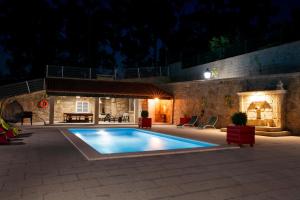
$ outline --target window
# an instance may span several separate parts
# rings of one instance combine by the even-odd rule
[[[87,102],[81,101],[77,101],[76,104],[76,112],[81,113],[88,113],[89,111],[89,103]]]

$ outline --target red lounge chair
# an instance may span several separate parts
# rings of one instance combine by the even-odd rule
[[[12,138],[17,136],[18,134],[19,136],[20,130],[18,128],[14,127],[13,127],[6,122],[5,121],[1,116],[0,118],[0,127],[6,131],[6,133],[4,133],[8,136],[6,137]]]
[[[1,127],[0,128],[0,145],[5,144],[9,144],[9,142],[6,135],[6,131]]]

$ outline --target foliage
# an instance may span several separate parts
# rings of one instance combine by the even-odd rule
[[[207,105],[207,97],[203,96],[201,98],[201,106],[203,110]]]
[[[229,41],[228,37],[222,36],[218,37],[213,37],[209,42],[209,46],[211,51],[219,55],[220,59],[221,58],[224,56],[224,51],[225,53],[226,48],[228,48],[230,44]]]
[[[149,112],[145,110],[141,111],[141,114],[142,118],[147,118],[149,116]]]
[[[225,97],[225,104],[230,108],[232,108],[233,104],[232,96],[230,95],[225,95],[224,99]]]
[[[215,67],[214,66],[211,70],[212,79],[213,78],[217,78],[219,74],[218,69]]]
[[[10,74],[14,77],[32,76],[39,77],[43,75],[45,65],[77,66],[82,67],[96,67],[103,66],[113,68],[119,65],[134,67],[139,66],[162,65],[166,63],[179,61],[185,55],[189,55],[211,51],[222,57],[229,44],[228,36],[233,39],[229,43],[234,42],[234,37],[238,35],[241,41],[247,41],[248,46],[253,44],[260,45],[276,41],[275,36],[289,38],[286,33],[293,34],[293,38],[299,38],[299,11],[295,10],[290,23],[270,23],[270,16],[276,16],[277,11],[271,0],[238,1],[234,0],[224,1],[186,1],[156,0],[146,1],[136,0],[100,1],[90,0],[86,1],[80,0],[74,1],[56,0],[23,1],[17,0],[0,0],[1,21],[0,34],[0,46],[9,56],[5,63],[9,68]],[[228,35],[218,37],[212,37],[221,34]],[[206,42],[212,38],[209,46]],[[280,24],[284,24],[285,28]]]
[[[247,114],[243,112],[237,112],[233,114],[231,118],[233,124],[238,125],[245,126],[247,123]]]

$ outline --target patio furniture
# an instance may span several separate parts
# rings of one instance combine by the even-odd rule
[[[218,120],[218,116],[211,116],[206,124],[199,123],[198,127],[196,128],[202,128],[200,129],[209,128],[215,128],[215,126]]]
[[[183,117],[181,118],[180,119],[180,124],[184,124],[189,122],[191,119],[190,117]]]
[[[239,145],[240,146],[243,144],[250,144],[250,145],[252,148],[255,143],[255,127],[253,126],[227,126],[227,135],[226,139],[228,144],[235,143]]]
[[[23,125],[24,121],[24,119],[28,118],[29,120],[30,118],[30,122],[32,126],[32,119],[33,113],[30,111],[25,111],[24,110],[23,115],[21,119],[21,125]]]
[[[8,139],[6,135],[6,131],[1,127],[0,128],[0,145],[6,144],[10,144],[9,143]]]
[[[64,113],[64,122],[70,123],[77,122],[92,122],[93,118],[93,114],[91,113]]]
[[[20,129],[16,127],[13,127],[9,124],[1,117],[0,118],[0,127],[5,130],[5,134],[9,137],[11,138],[16,136],[20,134]]]
[[[114,117],[110,114],[106,114],[105,119],[104,117],[104,122],[108,121],[109,122],[113,122],[111,121],[115,122],[119,119],[115,117]]]
[[[107,114],[103,113],[99,115],[99,121],[104,121],[104,120],[106,116],[106,115]]]
[[[123,113],[122,118],[122,120],[120,121],[125,122],[129,122],[129,114],[127,113]]]
[[[187,123],[182,124],[178,124],[177,127],[179,127],[190,126],[190,127],[194,126],[198,119],[198,116],[192,116],[189,122]]]

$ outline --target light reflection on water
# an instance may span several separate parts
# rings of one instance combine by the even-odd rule
[[[153,132],[140,130],[132,128],[106,128],[104,129],[70,129],[68,130],[74,134],[97,151],[102,154],[123,153],[135,152],[152,151],[160,150],[183,149],[194,148],[215,146],[217,145],[199,141],[186,139]]]

